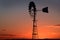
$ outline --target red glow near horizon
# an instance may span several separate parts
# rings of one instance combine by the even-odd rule
[[[59,30],[55,28],[60,28],[60,27],[57,26],[47,26],[47,27],[38,28],[38,37],[39,39],[44,39],[44,38],[54,38],[55,39],[55,38],[60,38],[60,32],[57,32]],[[30,31],[27,30],[28,33],[25,33],[25,34],[15,34],[16,36],[0,36],[0,37],[3,37],[4,38],[5,37],[5,38],[27,38],[28,39],[28,38],[32,38],[32,33]],[[52,27],[50,28],[50,27]],[[56,29],[56,30],[55,30]],[[57,30],[57,31],[56,30]],[[13,35],[13,34],[12,34]]]

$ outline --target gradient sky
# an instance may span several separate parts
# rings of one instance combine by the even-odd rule
[[[32,1],[32,0],[0,0],[0,34],[8,34],[17,35],[17,37],[24,38],[31,38],[32,34],[32,19],[29,14],[28,10],[29,2]],[[38,34],[39,38],[60,38],[60,0],[33,0],[34,1],[37,9],[40,10],[45,7],[48,6],[49,13],[48,14],[41,11],[39,12],[37,12],[37,22],[38,30]],[[18,37],[18,35],[19,35],[19,36]]]

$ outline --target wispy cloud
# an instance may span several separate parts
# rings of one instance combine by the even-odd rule
[[[0,38],[13,38],[17,35],[10,34],[0,34]]]
[[[56,26],[60,26],[60,24],[55,24],[57,25],[53,25]]]
[[[0,34],[0,36],[14,36],[16,35],[8,34]]]

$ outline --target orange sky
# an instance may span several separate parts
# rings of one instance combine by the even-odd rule
[[[59,33],[60,29],[59,31],[60,26],[46,26],[39,29],[39,38],[58,38],[59,37],[60,39],[60,31]]]
[[[38,38],[44,39],[45,38],[60,38],[60,31],[59,33],[60,29],[59,31],[60,27],[60,26],[48,26],[44,25],[46,26],[38,27]],[[15,35],[15,39],[16,38],[31,38],[32,36],[32,32],[31,34],[32,31],[31,30],[27,30],[26,32],[25,30],[23,34],[19,33],[21,32],[14,34],[11,35]],[[11,36],[13,39],[14,37]],[[6,37],[8,37],[7,35]]]

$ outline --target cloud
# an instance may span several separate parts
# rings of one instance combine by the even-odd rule
[[[53,25],[56,26],[60,26],[60,24],[56,24],[58,25]]]
[[[0,34],[0,38],[13,38],[17,35],[10,34]]]
[[[8,34],[0,34],[0,36],[14,36],[16,35]]]

